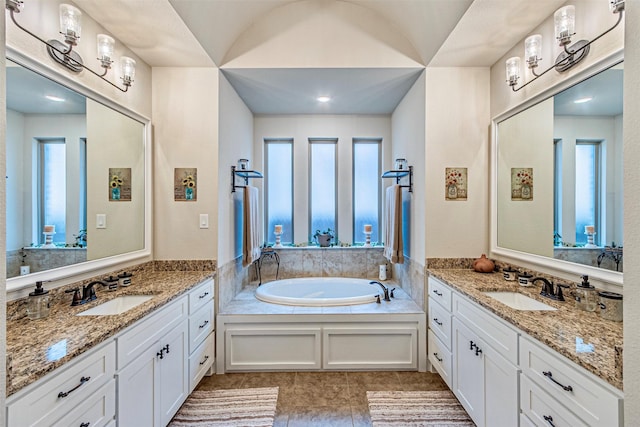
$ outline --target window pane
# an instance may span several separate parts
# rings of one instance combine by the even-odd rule
[[[365,243],[364,225],[368,224],[372,225],[371,243],[379,242],[379,228],[380,194],[379,188],[380,182],[380,144],[378,140],[371,142],[354,142],[353,151],[353,198],[354,230],[353,243]]]
[[[576,197],[575,201],[576,205],[576,243],[587,244],[587,238],[585,231],[585,226],[595,226],[597,231],[598,224],[597,217],[597,188],[598,183],[597,174],[597,145],[593,144],[576,144]]]
[[[312,142],[310,145],[310,168],[311,172],[310,181],[311,194],[310,195],[310,237],[318,230],[323,231],[330,227],[334,232],[337,228],[336,219],[336,143],[322,143]]]
[[[66,229],[65,225],[66,207],[66,176],[65,145],[62,143],[42,143],[42,192],[41,196],[42,204],[42,215],[43,225],[54,225],[56,234],[53,237],[53,241],[57,243],[65,243],[66,239],[65,237]],[[44,242],[44,236],[41,236],[42,242]]]
[[[561,246],[562,244],[562,187],[562,144],[561,140],[555,140],[554,143],[554,246]]]
[[[274,228],[276,224],[282,225],[281,243],[286,244],[294,243],[293,236],[293,165],[292,160],[293,146],[292,141],[285,142],[265,141],[266,165],[266,224],[267,228],[265,234],[267,242],[271,243],[275,242]]]

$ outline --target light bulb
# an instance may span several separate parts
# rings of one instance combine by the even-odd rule
[[[555,33],[556,38],[561,46],[569,44],[573,35],[575,34],[575,7],[572,5],[567,5],[557,10],[554,15]]]
[[[134,80],[135,74],[135,68],[136,64],[135,60],[129,57],[123,56],[120,60],[122,76],[123,82],[125,86],[130,86]]]
[[[80,10],[75,7],[68,4],[62,4],[59,6],[60,18],[60,33],[65,36],[65,43],[72,45],[76,45],[81,35],[81,21],[80,21],[82,14]]]
[[[113,38],[107,35],[103,34],[97,34],[97,43],[98,59],[102,61],[104,66],[105,62],[109,64],[112,62],[111,59],[113,55],[115,42]]]
[[[535,68],[539,60],[541,60],[542,41],[542,37],[539,33],[526,38],[525,43],[525,59],[530,69],[531,68]]]
[[[520,57],[512,57],[506,60],[506,71],[507,81],[510,86],[515,86],[517,83],[520,76]]]

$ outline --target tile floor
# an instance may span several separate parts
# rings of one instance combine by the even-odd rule
[[[254,373],[235,373],[205,377],[197,388],[201,390],[226,389],[230,388],[279,387],[278,403],[274,427],[312,427],[316,426],[327,427],[362,427],[371,425],[366,398],[366,391],[401,390],[409,391],[420,390],[446,390],[447,386],[438,374],[414,372],[381,371],[377,372],[270,372]]]

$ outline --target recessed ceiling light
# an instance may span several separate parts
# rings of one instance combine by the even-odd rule
[[[63,98],[51,95],[45,95],[45,98],[52,101],[59,102],[63,102],[66,100]]]
[[[574,103],[578,104],[588,102],[592,100],[594,98],[590,97],[586,97],[582,98],[579,99],[575,100],[574,99]]]
[[[330,101],[332,99],[328,96],[319,96],[318,98],[317,96],[317,101],[322,102],[320,103],[325,103]]]

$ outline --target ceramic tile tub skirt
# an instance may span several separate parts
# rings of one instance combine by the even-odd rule
[[[451,427],[475,427],[475,425],[453,394],[449,391],[367,391],[367,398],[373,427],[408,427],[412,426]]]
[[[273,426],[278,395],[278,387],[263,388],[235,389],[222,390],[202,391],[197,390],[192,393],[182,406],[169,425],[169,427],[230,427],[239,426],[254,427]]]

